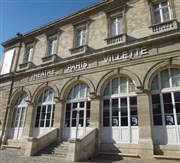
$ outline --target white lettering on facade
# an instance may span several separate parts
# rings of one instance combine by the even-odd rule
[[[86,61],[81,61],[83,62],[72,63],[74,64],[69,64],[67,68],[68,71],[74,71],[78,69],[81,69],[89,67],[88,66],[88,62]]]
[[[40,78],[52,75],[55,75],[56,70],[53,68],[54,69],[45,70],[38,73],[36,73],[32,74],[32,78],[31,76],[32,79]]]
[[[144,55],[148,53],[148,51],[146,47],[140,47],[142,48],[132,49],[134,50],[125,51],[121,53],[111,54],[104,56],[104,61],[107,63],[114,62],[120,60],[131,58],[138,56],[140,56]]]

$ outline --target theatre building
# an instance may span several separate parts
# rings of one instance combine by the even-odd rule
[[[104,0],[94,5],[78,11],[67,16],[42,26],[24,34],[19,33],[13,38],[3,42],[4,52],[0,78],[0,143],[2,148],[17,148],[23,155],[30,156],[50,150],[53,145],[60,150],[65,146],[66,150],[63,155],[58,154],[56,150],[52,151],[57,157],[73,161],[77,161],[98,154],[115,154],[138,157],[153,161],[164,159],[176,162],[180,162],[180,0]]]

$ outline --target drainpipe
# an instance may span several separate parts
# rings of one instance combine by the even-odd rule
[[[7,133],[6,133],[8,125],[8,123],[10,112],[11,106],[10,108],[11,104],[10,106],[10,101],[13,90],[14,80],[14,76],[17,70],[18,62],[21,48],[22,44],[23,35],[19,33],[17,33],[17,34],[19,41],[19,46],[17,54],[17,57],[15,61],[15,65],[14,72],[12,72],[12,81],[11,82],[9,95],[6,109],[4,122],[3,125],[2,130],[2,134],[0,140],[0,145],[1,145],[5,144],[6,138]],[[11,66],[11,72],[12,70],[12,68],[13,62]]]

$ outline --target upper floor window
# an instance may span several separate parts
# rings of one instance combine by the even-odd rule
[[[111,37],[119,35],[123,33],[123,23],[124,25],[122,17],[114,17],[116,18],[112,18],[110,21],[110,35]]]
[[[48,49],[48,55],[51,55],[56,54],[57,50],[57,39],[55,36],[54,38],[50,38],[49,40]]]
[[[125,11],[125,7],[121,7],[123,6],[116,8],[115,9],[107,10],[106,12],[108,24],[107,38],[104,40],[107,41],[107,45],[111,45],[118,44],[126,42],[126,34]]]
[[[90,19],[87,19],[80,22],[76,22],[78,23],[73,24],[74,28],[74,36],[73,47],[74,48],[70,49],[71,54],[82,54],[87,52],[88,50],[87,42],[88,40],[88,32],[90,21]]]
[[[77,41],[76,44],[77,48],[79,46],[85,45],[86,43],[86,28],[81,28],[83,29],[78,29],[77,32],[77,37],[76,35],[77,39],[76,37]]]
[[[166,1],[156,4],[153,5],[153,9],[154,21],[155,24],[161,23],[171,20],[171,15],[169,2],[167,1]]]
[[[24,58],[24,62],[28,62],[32,61],[33,57],[33,55],[34,47],[32,46],[28,46],[27,45],[25,54]]]

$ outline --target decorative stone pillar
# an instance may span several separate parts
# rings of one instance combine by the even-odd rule
[[[5,143],[8,138],[9,130],[11,126],[13,113],[13,106],[9,105],[7,107],[8,110],[7,117],[4,116],[6,116],[4,111],[4,114],[2,114],[4,121],[5,125],[4,123],[5,126],[3,131],[2,132],[2,144],[6,144]]]
[[[64,101],[58,98],[54,98],[55,103],[56,101],[55,108],[54,119],[54,123],[53,127],[56,128],[60,129],[59,130],[58,135],[58,140],[61,141],[62,141],[63,137],[63,128],[64,112],[64,106],[65,108],[64,103]]]
[[[98,132],[96,133],[98,133],[96,137],[96,151],[97,153],[100,147],[100,143],[101,127],[101,108],[100,110],[101,106],[101,101],[100,96],[95,95],[91,95],[90,98],[91,98],[91,102],[90,117],[90,127],[94,127],[97,128]]]
[[[149,92],[148,90],[147,90],[138,90],[137,92],[136,90],[137,96],[137,100],[138,112],[139,130],[139,143],[138,141],[139,149],[139,155],[144,158],[152,158],[153,152],[152,132],[151,123],[150,103]]]
[[[29,101],[26,101],[28,105],[27,111],[26,114],[26,119],[23,133],[23,137],[25,138],[32,137],[33,135],[34,121],[36,113],[35,114],[36,108],[35,110],[35,105]]]

